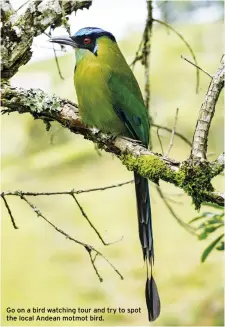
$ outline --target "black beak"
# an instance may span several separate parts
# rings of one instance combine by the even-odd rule
[[[71,37],[67,36],[61,36],[57,37],[51,37],[49,40],[49,42],[56,43],[64,45],[68,45],[74,47],[72,48],[77,48],[77,44],[76,43]]]

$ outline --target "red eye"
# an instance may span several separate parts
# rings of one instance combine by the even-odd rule
[[[85,38],[83,42],[85,45],[90,44],[91,43],[91,39],[89,38]]]

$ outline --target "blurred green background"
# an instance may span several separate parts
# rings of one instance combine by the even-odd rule
[[[14,230],[4,206],[2,210],[2,325],[13,325],[5,320],[5,308],[10,307],[52,307],[57,306],[101,308],[106,307],[141,308],[143,314],[123,315],[105,315],[103,325],[148,325],[144,294],[145,272],[138,236],[134,186],[130,184],[116,189],[79,195],[78,199],[89,217],[106,241],[114,241],[123,237],[121,241],[105,248],[82,216],[77,206],[70,196],[39,197],[30,199],[48,219],[73,237],[96,247],[118,268],[126,279],[122,281],[102,258],[97,258],[97,266],[105,282],[100,283],[90,263],[88,254],[82,247],[70,241],[54,230],[33,212],[23,200],[13,197],[7,197],[19,228]],[[48,133],[43,122],[35,120],[28,115],[18,115],[2,116],[2,190],[56,191],[89,188],[108,185],[132,179],[132,173],[128,172],[118,159],[104,152],[99,156],[91,142],[71,133],[57,124],[53,124],[51,129]],[[151,192],[154,229],[156,260],[154,270],[162,302],[162,312],[160,318],[151,325],[160,326],[223,326],[223,269],[221,261],[221,252],[214,251],[204,264],[200,264],[200,256],[210,240],[200,241],[182,228],[171,215],[158,195],[155,186],[151,182]],[[181,132],[191,140],[199,110],[209,83],[209,77],[200,72],[200,92],[195,94],[195,68],[180,58],[181,53],[191,60],[189,52],[175,34],[156,24],[153,29],[151,57],[151,113],[155,123],[172,127],[176,108],[179,108],[177,131]],[[59,77],[54,58],[33,63],[20,68],[19,73],[14,77],[13,84],[27,87],[34,84],[49,93],[77,101],[73,85],[74,54],[70,53],[58,58],[64,79]],[[213,74],[217,69],[222,53],[222,21],[204,24],[186,24],[178,23],[174,26],[186,38],[193,48],[200,66]],[[210,131],[209,146],[210,159],[216,159],[223,149],[223,101],[220,97]],[[131,31],[118,43],[129,64],[132,61],[141,37],[141,32]],[[178,216],[187,222],[197,214],[187,196],[174,197],[180,204],[171,203]],[[189,155],[190,149],[181,139],[176,138],[170,156],[178,160],[183,160]],[[136,64],[135,74],[143,91],[144,81],[144,73],[141,64]],[[180,190],[168,184],[161,182],[162,189],[167,194],[181,194]],[[152,128],[153,151],[161,152],[155,128]],[[170,136],[167,132],[160,131],[165,152],[168,147]],[[214,184],[218,190],[222,190],[222,177],[216,177]],[[100,325],[100,322],[88,322],[81,325]],[[72,322],[64,325],[80,325],[80,323]],[[58,325],[45,322],[38,325]],[[209,211],[205,206],[201,211]]]

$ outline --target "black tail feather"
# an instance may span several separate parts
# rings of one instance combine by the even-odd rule
[[[147,306],[148,310],[149,321],[153,321],[156,320],[160,313],[160,300],[158,292],[157,286],[154,279],[152,275],[151,274],[151,279],[147,278],[145,291],[146,301]]]
[[[154,254],[153,239],[152,230],[151,213],[150,200],[149,193],[148,180],[142,177],[136,173],[134,173],[137,204],[138,219],[139,227],[139,236],[142,247],[143,254],[144,260],[148,260],[150,264],[154,261]]]
[[[160,300],[156,284],[152,275],[152,266],[154,263],[154,252],[153,235],[152,228],[151,211],[149,189],[148,184],[148,180],[136,173],[134,173],[135,185],[137,204],[138,220],[139,232],[139,236],[142,248],[143,253],[143,257],[145,261],[149,262],[151,269],[151,275],[149,279],[148,274],[148,268],[147,271],[147,277],[145,293],[147,306],[148,309],[149,321],[153,321],[159,316],[160,312]]]

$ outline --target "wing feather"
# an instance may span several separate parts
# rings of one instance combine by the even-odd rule
[[[132,138],[140,140],[146,147],[149,142],[149,120],[148,113],[143,100],[140,89],[136,80],[132,72],[129,67],[128,73],[122,74],[116,70],[116,72],[112,71],[109,78],[108,85],[110,90],[112,94],[113,107],[117,114],[127,127],[130,133]]]

